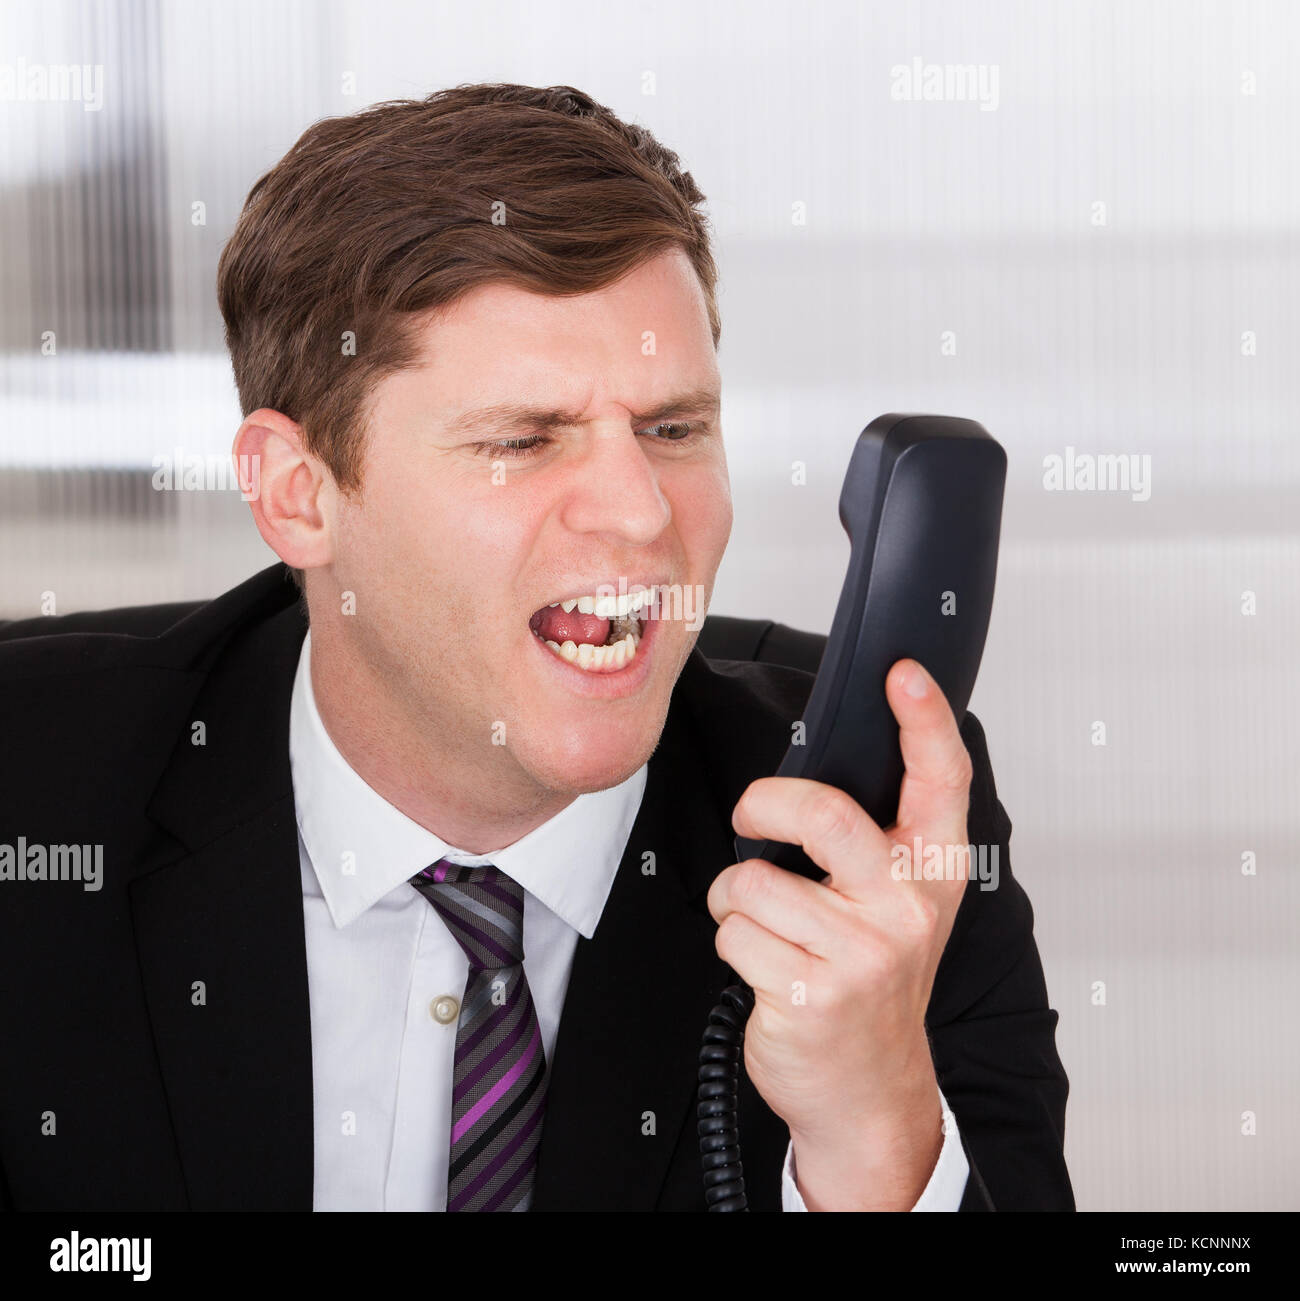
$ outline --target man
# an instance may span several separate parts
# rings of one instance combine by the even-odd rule
[[[306,614],[280,565],[204,606],[29,621],[3,630],[0,683],[17,746],[7,747],[1,834],[28,847],[103,846],[98,881],[16,869],[5,882],[3,953],[15,999],[4,1010],[9,1059],[0,1143],[7,1201],[18,1208],[703,1209],[693,1103],[704,1020],[732,970],[754,987],[739,1108],[749,1199],[756,1210],[1069,1208],[1062,1143],[1066,1092],[1026,899],[1005,865],[1010,824],[997,800],[978,723],[958,724],[921,665],[900,662],[886,684],[908,767],[895,826],[882,829],[840,791],[772,776],[812,684],[810,673],[778,664],[707,660],[694,643],[732,523],[721,427],[714,267],[696,185],[662,146],[570,87],[471,86],[317,123],[254,188],[221,262],[218,290],[245,417],[233,445],[259,532],[302,585]],[[1001,882],[895,880],[893,848],[999,845]],[[830,876],[818,884],[757,861],[732,864],[734,833],[798,842]]]

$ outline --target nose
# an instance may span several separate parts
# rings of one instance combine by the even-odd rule
[[[647,545],[659,537],[671,519],[671,508],[660,487],[658,471],[635,432],[625,427],[597,430],[589,443],[589,452],[573,469],[575,479],[561,516],[566,527],[575,533],[607,534],[629,545]]]

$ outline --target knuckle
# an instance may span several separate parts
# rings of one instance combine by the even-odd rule
[[[834,843],[848,838],[858,827],[858,809],[850,797],[838,788],[828,787],[818,793],[810,802],[807,812],[807,828],[814,840]]]
[[[895,965],[894,953],[874,940],[866,940],[855,951],[853,961],[854,982],[857,987],[876,989],[891,981]]]
[[[945,790],[960,791],[968,789],[973,779],[973,765],[968,752],[963,747],[959,756],[955,756],[941,778],[941,783]]]
[[[741,921],[738,914],[731,913],[719,924],[715,939],[715,946],[719,956],[725,960],[731,955],[735,953]]]
[[[774,884],[771,878],[772,869],[759,860],[748,860],[736,867],[731,886],[731,895],[734,903],[742,907],[755,905],[772,894]]]
[[[908,932],[911,937],[927,940],[933,935],[937,927],[940,913],[938,903],[929,896],[917,893],[913,896],[907,918]]]

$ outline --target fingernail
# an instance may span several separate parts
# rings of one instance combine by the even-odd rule
[[[918,665],[911,671],[905,686],[905,691],[910,697],[919,699],[925,696],[928,688],[927,674]]]

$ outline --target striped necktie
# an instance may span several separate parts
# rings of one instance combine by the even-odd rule
[[[463,867],[443,859],[411,878],[411,884],[432,904],[468,958],[469,970],[458,1023],[455,1053],[447,1211],[523,1211],[529,1209],[545,1104],[546,1065],[538,1021],[523,966],[523,888],[493,865]]]

